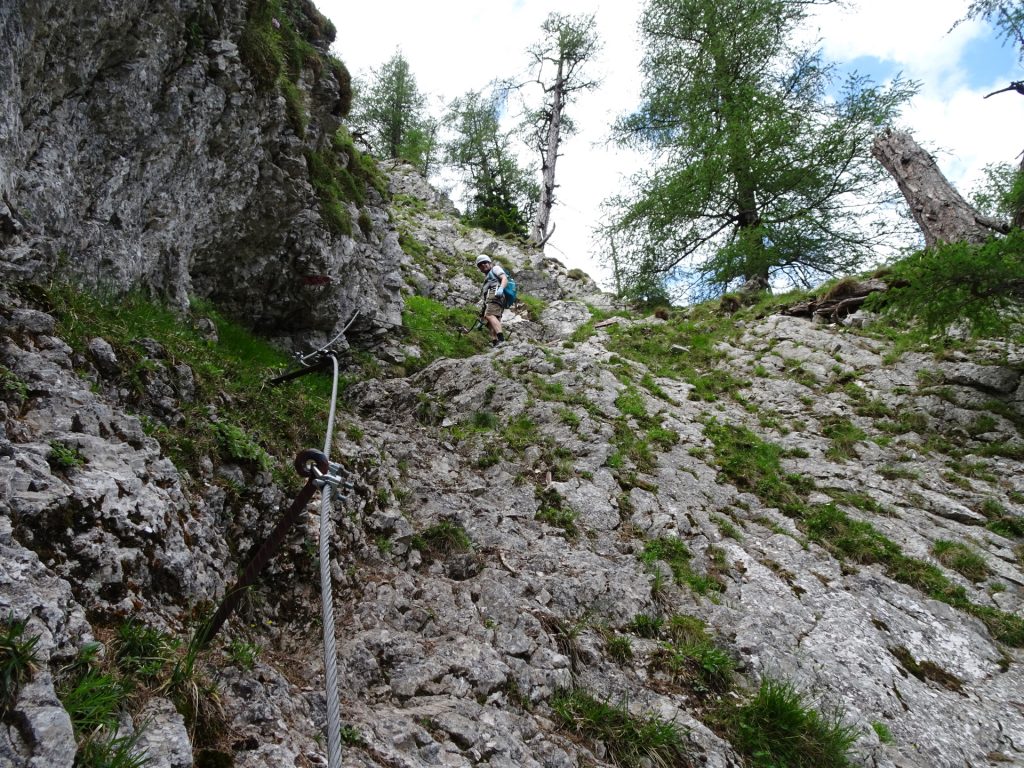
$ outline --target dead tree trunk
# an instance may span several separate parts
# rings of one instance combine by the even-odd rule
[[[981,243],[995,233],[1008,231],[1009,225],[981,214],[966,202],[939,170],[933,158],[916,143],[909,133],[888,129],[876,136],[871,153],[895,179],[909,206],[915,220],[921,229],[928,247],[941,242],[962,242]]]
[[[1012,221],[1012,227],[1020,229],[1020,228],[1024,228],[1024,204],[1020,204],[1014,213]],[[1018,170],[1020,174],[1024,174],[1024,152],[1022,152],[1020,165]]]
[[[565,105],[563,61],[559,60],[554,84],[551,88],[550,112],[548,113],[546,134],[542,158],[542,180],[539,201],[531,233],[531,241],[541,248],[548,238],[548,229],[551,211],[554,204],[555,170],[561,137],[562,121],[562,113]]]

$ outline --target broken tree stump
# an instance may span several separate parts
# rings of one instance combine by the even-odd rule
[[[912,214],[924,236],[926,247],[942,242],[958,242],[981,243],[996,233],[1007,233],[1010,224],[983,215],[966,202],[940,171],[931,155],[921,148],[907,132],[886,129],[876,137],[872,149],[872,154],[895,179],[909,206]]]

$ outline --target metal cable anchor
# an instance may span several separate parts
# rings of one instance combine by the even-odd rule
[[[330,486],[333,491],[333,496],[343,501],[347,500],[350,492],[354,489],[353,475],[340,464],[329,460],[323,452],[315,449],[306,449],[299,454],[295,461],[295,468],[301,476],[312,479],[318,488],[322,489],[326,486]]]

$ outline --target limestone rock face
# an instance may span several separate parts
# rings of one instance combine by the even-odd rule
[[[996,641],[978,620],[893,579],[878,565],[852,565],[805,537],[790,518],[719,477],[703,427],[710,420],[744,426],[793,451],[785,470],[813,480],[817,502],[836,500],[847,514],[874,526],[909,556],[934,564],[975,603],[1021,615],[1020,546],[986,527],[985,498],[1018,517],[1023,513],[1019,460],[982,458],[986,444],[1020,444],[1019,420],[996,419],[980,434],[969,426],[981,418],[971,395],[1000,398],[1010,410],[1021,372],[1013,350],[1002,350],[998,365],[952,365],[913,355],[885,366],[876,341],[778,315],[758,323],[721,351],[728,362],[721,371],[745,382],[736,401],[691,401],[672,379],[657,379],[666,399],[642,395],[646,409],[681,437],[631,489],[607,469],[613,437],[608,418],[628,418],[619,409],[626,386],[607,372],[606,330],[576,346],[513,344],[479,359],[439,361],[413,378],[361,383],[351,392],[354,402],[396,462],[392,481],[412,495],[402,504],[417,526],[451,519],[463,524],[486,562],[477,577],[453,583],[443,567],[408,565],[412,580],[385,577],[388,588],[365,593],[363,616],[349,629],[351,658],[375,657],[369,678],[363,661],[353,686],[368,685],[411,709],[443,692],[494,693],[479,675],[513,681],[517,695],[539,703],[567,681],[688,723],[686,698],[650,685],[657,643],[621,667],[608,659],[598,630],[586,630],[568,645],[558,635],[574,622],[623,629],[634,616],[664,611],[700,615],[728,644],[748,672],[796,681],[825,707],[839,705],[862,732],[859,749],[866,764],[911,766],[978,764],[992,754],[1020,760],[1015,744],[1024,724],[1011,692],[1020,683],[1019,652]],[[709,600],[682,588],[656,597],[636,555],[644,539],[679,537],[702,568],[717,573],[723,588],[719,599]],[[484,471],[466,470],[486,458],[486,441],[458,440],[456,448],[429,423],[467,423],[484,411],[505,422],[527,417],[537,428],[533,447]],[[908,431],[890,443],[885,420],[858,415],[870,401],[892,414],[918,414],[916,429],[958,433],[978,454],[965,460],[986,477],[960,481],[941,452],[922,451]],[[934,546],[940,540],[962,541],[983,554],[996,585],[971,580],[933,559]],[[730,750],[711,733],[695,726],[692,749],[710,764],[734,764]],[[848,457],[835,455],[828,424],[847,417],[864,433]],[[586,537],[570,538],[541,510],[555,492]],[[462,752],[487,732],[465,735],[454,725],[447,735]],[[570,455],[574,475],[558,481],[555,446]],[[440,412],[410,428],[409,414],[426,401]],[[839,377],[858,382],[852,394],[820,393]],[[882,723],[893,733],[895,746],[880,745],[870,724]],[[381,648],[380,616],[389,626],[390,651]],[[494,495],[492,489],[514,487],[527,479],[523,492]],[[799,364],[805,384],[785,378]],[[954,387],[955,396],[934,397],[937,387]],[[458,660],[468,652],[477,662],[468,666]],[[950,676],[920,672],[938,666]],[[437,578],[442,594],[424,585]]]
[[[369,379],[348,386],[345,429],[334,449],[358,477],[351,501],[335,508],[334,580],[347,760],[354,765],[612,765],[606,745],[568,735],[549,710],[552,697],[574,688],[684,728],[687,753],[697,765],[741,766],[733,747],[701,719],[708,696],[665,670],[665,640],[643,636],[637,618],[696,617],[736,666],[736,697],[767,676],[791,681],[825,712],[837,707],[857,734],[857,761],[872,766],[951,766],[1022,760],[1021,650],[995,638],[991,616],[1020,616],[1024,581],[1014,523],[1022,518],[1021,351],[994,342],[940,359],[917,351],[890,360],[887,343],[857,330],[778,315],[751,322],[718,343],[713,377],[734,387],[732,394],[709,399],[688,379],[660,376],[618,345],[625,333],[648,339],[671,330],[674,320],[624,318],[588,326],[589,301],[567,289],[502,348],[465,359],[440,359],[412,376]],[[178,634],[196,603],[219,600],[246,553],[266,536],[289,498],[267,475],[207,461],[200,478],[183,478],[127,408],[143,404],[147,418],[181,426],[180,407],[197,396],[191,369],[151,338],[134,341],[145,357],[141,399],[129,400],[110,384],[125,368],[111,344],[96,336],[77,354],[56,336],[55,318],[12,293],[0,305],[0,362],[5,374],[0,439],[0,607],[29,621],[41,642],[40,670],[15,703],[19,726],[0,737],[0,754],[15,765],[68,764],[75,742],[53,678],[103,626],[129,616]],[[247,668],[217,656],[220,715],[234,735],[230,750],[238,767],[321,761],[324,706],[316,581],[309,557],[317,523],[300,524],[253,592],[247,612],[227,625],[258,639],[264,653]],[[905,560],[960,593],[959,604],[939,601],[873,557],[848,558],[736,477],[723,473],[712,437],[714,424],[744,429],[780,449],[782,471],[801,479],[807,505],[828,505],[884,536]],[[474,285],[456,255],[490,247],[519,270],[537,257],[434,213],[413,235],[431,238],[437,255],[429,262],[402,255],[400,271],[408,279],[434,267],[435,294],[454,304]],[[214,748],[195,742],[166,702],[157,700],[135,719],[141,745],[175,767]],[[677,580],[668,563],[641,558],[650,541],[682,541],[690,576]],[[984,573],[966,575],[936,555],[938,543],[953,541],[981,557]],[[431,534],[455,527],[465,532],[470,547],[431,545]],[[62,467],[52,456],[55,443],[76,451],[82,464]],[[651,440],[647,455],[623,448],[629,434]],[[580,283],[544,262],[556,285]],[[610,652],[617,637],[631,648],[628,658]],[[684,361],[690,348],[674,343],[666,353]],[[839,444],[836,424],[856,432]]]
[[[241,47],[249,3],[238,0],[162,0],[144,5],[127,0],[58,2],[6,2],[0,10],[0,256],[0,274],[5,281],[59,276],[111,294],[134,288],[156,292],[185,307],[193,294],[211,298],[229,313],[276,336],[315,329],[328,332],[359,310],[364,328],[399,321],[399,285],[389,264],[398,254],[397,242],[388,234],[382,198],[370,189],[363,227],[354,227],[352,236],[332,233],[324,224],[307,163],[307,152],[324,150],[340,123],[339,89],[328,67],[305,66],[298,79],[307,118],[301,138],[289,120],[285,100],[276,87],[261,86],[243,59]],[[353,204],[349,213],[354,222],[360,212]]]
[[[1024,351],[991,340],[945,352],[897,351],[859,312],[832,326],[781,315],[714,318],[715,342],[689,331],[701,309],[673,309],[666,317],[606,316],[620,307],[588,277],[513,240],[464,226],[448,199],[403,165],[388,166],[390,202],[369,190],[351,237],[327,229],[306,161],[337,128],[337,86],[310,67],[298,79],[309,114],[302,137],[289,119],[284,96],[258,87],[240,52],[250,2],[167,0],[145,3],[41,0],[0,4],[0,99],[0,627],[21,620],[37,645],[33,672],[13,697],[0,729],[0,764],[24,768],[74,765],[77,743],[64,686],[75,659],[95,642],[110,661],[120,652],[117,628],[136,621],[187,643],[204,611],[220,600],[251,552],[268,536],[296,490],[281,479],[293,457],[277,455],[274,472],[209,456],[179,467],[164,436],[187,438],[196,409],[214,422],[228,394],[203,392],[199,367],[154,338],[132,337],[135,361],[98,332],[61,339],[68,322],[28,284],[68,275],[84,285],[151,288],[181,305],[195,292],[294,350],[301,335],[323,340],[360,311],[347,340],[378,373],[347,382],[332,453],[355,477],[350,499],[329,509],[346,767],[619,765],[611,740],[573,732],[551,704],[570,690],[678,728],[689,764],[730,768],[746,764],[714,709],[746,700],[766,677],[791,682],[820,712],[837,712],[855,732],[854,763],[879,768],[1024,764],[1024,632]],[[198,665],[205,721],[172,685],[155,691],[119,725],[159,765],[323,765],[325,708],[318,582],[318,513],[312,504]],[[512,341],[480,355],[388,369],[417,355],[400,330],[402,299],[415,293],[454,308],[476,302],[481,278],[471,265],[479,252],[509,266],[528,301],[504,314]],[[698,625],[733,672],[709,684],[670,627],[692,632]],[[221,344],[209,319],[191,317],[210,346]]]
[[[19,312],[0,318],[3,337],[0,353],[4,367],[25,384],[28,400],[20,406],[17,420],[6,436],[19,447],[0,469],[0,485],[4,490],[2,505],[13,523],[15,538],[36,552],[46,566],[66,579],[75,573],[74,584],[89,607],[129,613],[170,593],[194,601],[214,599],[223,585],[218,560],[224,557],[223,543],[211,541],[209,529],[194,513],[183,494],[175,467],[160,452],[159,444],[144,433],[140,420],[101,400],[72,369],[71,349],[56,337],[29,333],[32,328],[40,329],[39,313]],[[55,445],[74,455],[74,461],[62,464],[53,460]],[[187,552],[186,539],[206,552],[201,562]]]
[[[14,706],[18,716],[18,726],[0,728],[0,760],[5,766],[71,766],[76,752],[76,743],[70,719],[57,696],[51,671],[73,659],[79,643],[93,639],[82,609],[75,601],[70,585],[43,565],[36,554],[20,545],[12,534],[10,514],[3,514],[0,518],[0,609],[5,617],[12,616],[20,620],[30,616],[26,628],[26,635],[39,638],[36,646],[38,662],[41,672],[21,688]]]

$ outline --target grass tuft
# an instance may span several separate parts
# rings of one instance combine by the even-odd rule
[[[26,637],[27,620],[14,620],[13,615],[9,615],[7,619],[0,623],[0,689],[0,718],[4,717],[15,702],[22,685],[31,680],[35,672],[38,659],[36,647],[39,640],[39,635]]]
[[[630,661],[633,657],[632,641],[628,635],[615,635],[608,638],[605,643],[607,652],[610,657],[618,662],[623,663]]]
[[[465,529],[461,524],[455,521],[445,520],[431,526],[413,536],[411,540],[411,545],[429,557],[437,556],[444,557],[454,553],[467,552],[472,549],[472,542]]]
[[[857,442],[866,439],[866,433],[855,425],[848,419],[841,417],[834,417],[823,422],[823,435],[831,440],[831,445],[826,451],[826,456],[835,461],[844,461],[848,458],[856,458],[855,446]]]
[[[127,675],[132,675],[143,680],[153,680],[174,660],[175,653],[181,642],[159,630],[134,621],[130,619],[118,628],[116,638],[113,645],[115,661],[119,669]]]
[[[692,765],[686,749],[683,732],[672,722],[663,720],[655,715],[641,716],[632,715],[625,706],[619,706],[595,698],[581,689],[557,692],[549,702],[558,723],[571,732],[602,744],[614,764],[628,768],[650,767],[655,768],[674,768]]]
[[[890,744],[894,743],[894,739],[890,729],[885,723],[878,721],[873,721],[871,725],[882,744]]]
[[[958,572],[974,583],[984,581],[991,573],[984,557],[966,544],[947,540],[938,540],[933,543],[932,554],[944,565]]]
[[[574,540],[578,538],[580,531],[576,523],[578,515],[559,492],[553,488],[541,489],[537,488],[535,494],[540,503],[536,518],[562,530],[567,539]]]
[[[840,713],[823,714],[810,706],[791,683],[765,678],[752,699],[732,713],[730,728],[733,746],[748,757],[753,768],[843,768],[851,765],[849,751],[858,735],[855,728],[843,724]]]

